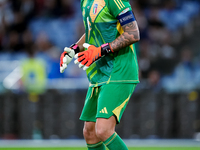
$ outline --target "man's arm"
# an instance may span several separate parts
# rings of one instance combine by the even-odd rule
[[[83,51],[84,51],[85,47],[84,49],[83,45],[85,42],[85,34],[83,34],[83,35],[76,44],[78,45],[80,52]]]
[[[139,31],[138,26],[136,21],[132,21],[134,22],[131,22],[122,26],[122,28],[124,31],[124,33],[123,33],[116,39],[112,42],[110,44],[112,50],[114,51],[118,51],[123,48],[128,46],[139,41],[140,39]]]
[[[118,51],[123,48],[128,46],[139,41],[140,39],[139,29],[136,21],[133,21],[129,23],[122,26],[122,28],[124,32],[125,33],[123,33],[116,39],[112,42],[110,44],[112,50],[114,51]],[[85,42],[85,34],[83,34],[83,35],[76,44],[79,46],[80,52],[84,51],[86,49],[83,46],[83,45]]]
[[[127,12],[122,14],[117,17],[121,25],[124,32],[120,36],[116,38],[113,42],[104,44],[99,47],[95,47],[94,45],[84,44],[83,46],[87,48],[87,50],[83,52],[78,53],[75,55],[76,61],[75,59],[75,64],[81,63],[79,65],[80,69],[82,66],[84,71],[85,70],[88,69],[90,65],[101,57],[106,55],[112,52],[118,51],[133,44],[134,43],[138,42],[140,38],[139,33],[139,31],[137,23],[133,14],[131,11],[129,11]]]

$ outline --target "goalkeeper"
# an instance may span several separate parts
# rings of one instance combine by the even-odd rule
[[[128,102],[136,86],[139,82],[138,75],[138,66],[134,43],[138,42],[140,38],[139,35],[139,30],[135,18],[128,0],[81,0],[81,7],[85,29],[85,33],[76,44],[74,44],[69,48],[66,47],[61,55],[60,68],[61,74],[66,69],[71,60],[75,57],[75,63],[77,64],[86,71],[88,79],[90,83],[85,102],[80,119],[85,121],[83,132],[83,134],[87,144],[88,150],[106,150],[106,147],[111,150],[126,150],[128,149],[123,140],[119,137],[115,131],[116,124],[120,123],[120,120]]]

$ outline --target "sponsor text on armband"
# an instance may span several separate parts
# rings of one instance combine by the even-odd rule
[[[125,13],[118,16],[117,18],[119,21],[121,25],[122,26],[131,22],[135,21],[135,18],[132,11],[129,11]]]

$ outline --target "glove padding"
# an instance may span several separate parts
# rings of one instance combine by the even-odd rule
[[[79,66],[79,68],[82,68],[83,66],[83,70],[87,70],[92,63],[101,57],[102,57],[101,52],[101,47],[95,47],[94,45],[90,45],[86,43],[84,43],[83,46],[84,47],[88,49],[89,50],[87,50],[83,52],[77,53],[74,58],[77,59],[73,62],[76,64],[80,63]]]
[[[61,55],[60,60],[60,73],[63,73],[64,71],[67,67],[67,66],[72,60],[75,54],[75,53],[74,49],[66,47],[65,46],[64,51]]]

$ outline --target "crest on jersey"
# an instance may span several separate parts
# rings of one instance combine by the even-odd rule
[[[98,5],[99,4],[94,4],[93,10],[93,14],[96,14],[97,13]]]

